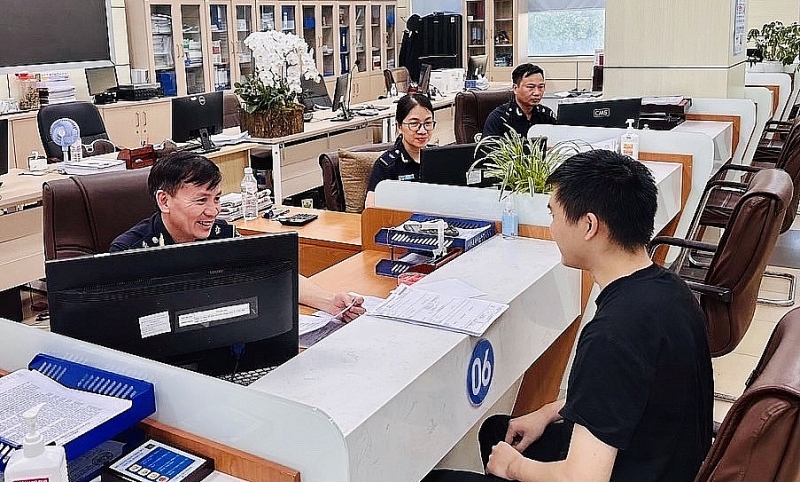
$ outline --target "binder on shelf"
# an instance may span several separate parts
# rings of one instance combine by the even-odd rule
[[[67,460],[71,461],[100,444],[121,433],[155,412],[156,408],[153,383],[117,374],[100,369],[39,353],[28,365],[29,369],[40,373],[68,388],[87,392],[130,400],[131,406],[116,416],[102,423],[96,427],[72,439],[64,445]],[[0,464],[0,470],[4,469],[7,459],[4,458]],[[7,443],[8,447],[16,449],[21,448]],[[0,443],[0,451],[4,448]]]

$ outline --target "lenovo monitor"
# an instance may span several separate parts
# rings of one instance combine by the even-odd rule
[[[467,71],[466,80],[476,80],[485,76],[488,62],[488,55],[484,54],[482,55],[473,55],[469,57]]]
[[[621,99],[562,103],[558,104],[557,119],[557,124],[577,126],[602,127],[626,128],[628,119],[634,119],[634,127],[638,124],[641,108],[641,98]]]
[[[429,64],[421,64],[420,69],[420,75],[418,87],[418,92],[422,94],[427,96],[429,95],[430,81],[431,72],[432,66]]]
[[[136,355],[215,376],[279,365],[298,353],[298,240],[296,232],[203,241],[51,261],[46,262],[51,330],[57,333]]]
[[[211,142],[210,136],[221,132],[223,127],[223,91],[205,93],[173,98],[171,102],[172,112],[172,140],[178,143],[199,139],[201,144],[202,152],[206,153],[220,149]]]
[[[343,74],[337,78],[335,86],[334,95],[332,101],[332,112],[341,111],[333,120],[337,120],[344,121],[352,119],[352,115],[349,109],[350,105],[351,85],[351,78],[350,74]]]
[[[89,95],[94,96],[101,94],[118,87],[118,82],[115,67],[111,66],[112,67],[102,67],[85,69],[88,91]]]

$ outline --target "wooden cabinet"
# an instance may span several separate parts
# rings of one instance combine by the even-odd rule
[[[464,9],[466,17],[464,34],[465,46],[465,65],[470,56],[483,55],[488,55],[487,76],[490,81],[509,81],[515,62],[515,43],[520,40],[518,36],[517,6],[514,0],[465,0]],[[518,52],[521,45],[516,45]]]
[[[103,106],[98,106],[104,121],[109,138],[119,147],[132,148],[149,143],[159,143],[166,139],[171,137],[171,106],[169,100],[163,99],[138,103],[121,103]]]
[[[27,113],[13,115],[9,117],[9,136],[14,158],[9,160],[9,168],[15,167],[23,169],[27,169],[27,158],[33,151],[37,151],[40,155],[45,156],[45,151],[39,133],[36,112],[31,112]]]

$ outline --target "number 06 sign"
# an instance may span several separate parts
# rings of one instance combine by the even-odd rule
[[[494,368],[494,357],[493,348],[488,339],[480,339],[473,350],[472,354],[469,361],[466,380],[467,392],[470,402],[476,406],[480,406],[483,402],[488,392],[493,378]]]

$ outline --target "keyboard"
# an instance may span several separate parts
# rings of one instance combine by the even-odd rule
[[[374,109],[360,109],[362,110],[357,110],[353,112],[355,113],[362,116],[374,116],[379,114],[378,110]]]
[[[276,368],[278,366],[270,366],[247,371],[239,372],[231,374],[222,375],[217,378],[241,385],[247,386],[266,375]]]

